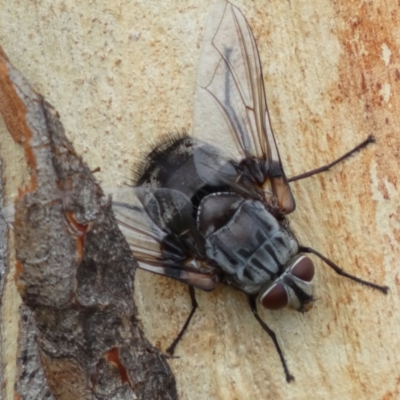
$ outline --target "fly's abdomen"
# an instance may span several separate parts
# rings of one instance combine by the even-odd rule
[[[257,293],[261,287],[282,273],[284,265],[298,252],[298,245],[291,232],[280,224],[265,208],[261,201],[247,200],[242,202],[230,219],[223,225],[206,237],[206,256],[216,262],[229,277],[229,282],[247,293]],[[200,209],[200,212],[207,204],[206,200]],[[219,200],[219,203],[215,202],[215,206],[223,203]],[[208,205],[214,205],[211,199]]]

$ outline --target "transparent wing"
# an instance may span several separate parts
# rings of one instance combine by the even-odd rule
[[[167,276],[204,290],[213,290],[217,283],[216,279],[217,271],[208,266],[199,268],[195,258],[195,253],[200,250],[195,245],[200,246],[193,237],[190,224],[192,210],[192,206],[189,199],[178,191],[166,189],[134,188],[125,187],[108,190],[113,196],[113,209],[120,228],[125,237],[140,268],[155,273]]]
[[[163,263],[161,244],[168,234],[155,224],[148,215],[138,195],[138,189],[128,188],[113,189],[113,209],[120,229],[124,235],[133,253],[134,257],[142,262],[153,263]],[[139,191],[143,192],[143,188]]]
[[[198,173],[208,184],[217,185],[224,183],[242,183],[245,192],[248,187],[255,184],[266,193],[267,201],[274,201],[282,214],[286,214],[294,211],[295,203],[283,169],[271,126],[265,95],[261,66],[258,51],[252,31],[242,13],[230,3],[220,0],[210,16],[206,30],[199,66],[194,112],[194,136],[197,140],[194,152],[194,156]]]

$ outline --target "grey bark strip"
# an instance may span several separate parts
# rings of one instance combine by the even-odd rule
[[[4,286],[4,281],[6,276],[7,270],[7,257],[8,253],[7,236],[7,225],[4,219],[0,218],[0,360],[4,360],[3,344],[2,319],[3,290]],[[4,206],[3,177],[3,168],[2,164],[3,162],[0,158],[0,208]],[[3,378],[4,374],[3,365],[1,362],[0,367],[0,388],[4,387],[3,386]],[[0,400],[3,400],[2,392],[0,389]]]
[[[71,143],[66,137],[57,112],[39,93],[35,92],[23,76],[14,68],[1,49],[0,54],[0,110],[10,133],[15,140],[23,145],[30,170],[31,183],[22,190],[15,203],[15,220],[14,227],[17,263],[16,283],[24,304],[32,310],[37,329],[37,339],[39,355],[51,394],[57,399],[177,399],[175,380],[163,354],[146,340],[137,317],[137,310],[133,300],[133,281],[137,265],[114,219],[109,200],[104,195],[88,167],[76,153]],[[18,378],[28,372],[27,358],[22,356],[24,349],[19,349]],[[47,396],[44,383],[35,381],[35,390],[41,391],[43,398]],[[23,386],[17,382],[17,392],[22,399],[29,398]],[[27,336],[18,343],[32,343],[32,337]]]
[[[20,319],[19,324],[18,351],[16,383],[16,391],[20,396],[21,399],[28,400],[35,400],[40,399],[53,400],[54,398],[51,394],[45,376],[44,370],[40,360],[39,351],[36,339],[37,335],[37,331],[34,317],[34,313],[27,305],[22,304],[19,309],[19,315]]]

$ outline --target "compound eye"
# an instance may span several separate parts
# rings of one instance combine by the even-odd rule
[[[301,256],[293,266],[291,269],[291,274],[304,281],[309,282],[313,279],[315,270],[314,267],[313,263],[310,258],[306,256]]]
[[[288,296],[286,291],[282,283],[277,283],[270,288],[264,293],[260,299],[260,301],[264,308],[271,310],[275,310],[280,309],[288,305]]]

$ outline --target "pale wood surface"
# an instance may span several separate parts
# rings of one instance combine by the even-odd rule
[[[320,165],[340,155],[373,132],[378,143],[331,172],[292,185],[298,207],[290,221],[302,244],[312,245],[352,273],[391,286],[387,296],[343,280],[317,260],[316,293],[318,299],[313,310],[305,316],[290,310],[261,313],[277,334],[296,382],[286,385],[279,360],[270,340],[250,314],[244,296],[230,288],[219,288],[212,294],[198,293],[200,308],[177,351],[180,358],[171,360],[182,399],[304,399],[308,398],[397,399],[400,395],[400,332],[398,259],[400,251],[400,212],[398,186],[400,147],[398,100],[399,85],[400,11],[395,2],[373,1],[366,3],[319,1],[235,1],[247,17],[256,37],[263,64],[267,97],[276,137],[288,176],[293,175]],[[213,2],[121,2],[80,3],[74,1],[0,2],[0,42],[12,62],[57,109],[70,139],[92,168],[102,168],[97,177],[105,186],[129,181],[133,166],[148,142],[160,135],[191,128],[196,71],[205,23]],[[191,306],[185,287],[169,280],[139,272],[136,281],[136,298],[148,337],[165,349],[181,326]],[[11,273],[7,278],[2,316],[4,381],[3,398],[12,399],[18,298]],[[23,151],[13,144],[2,123],[0,142],[6,178],[6,201],[11,202],[24,177]]]

